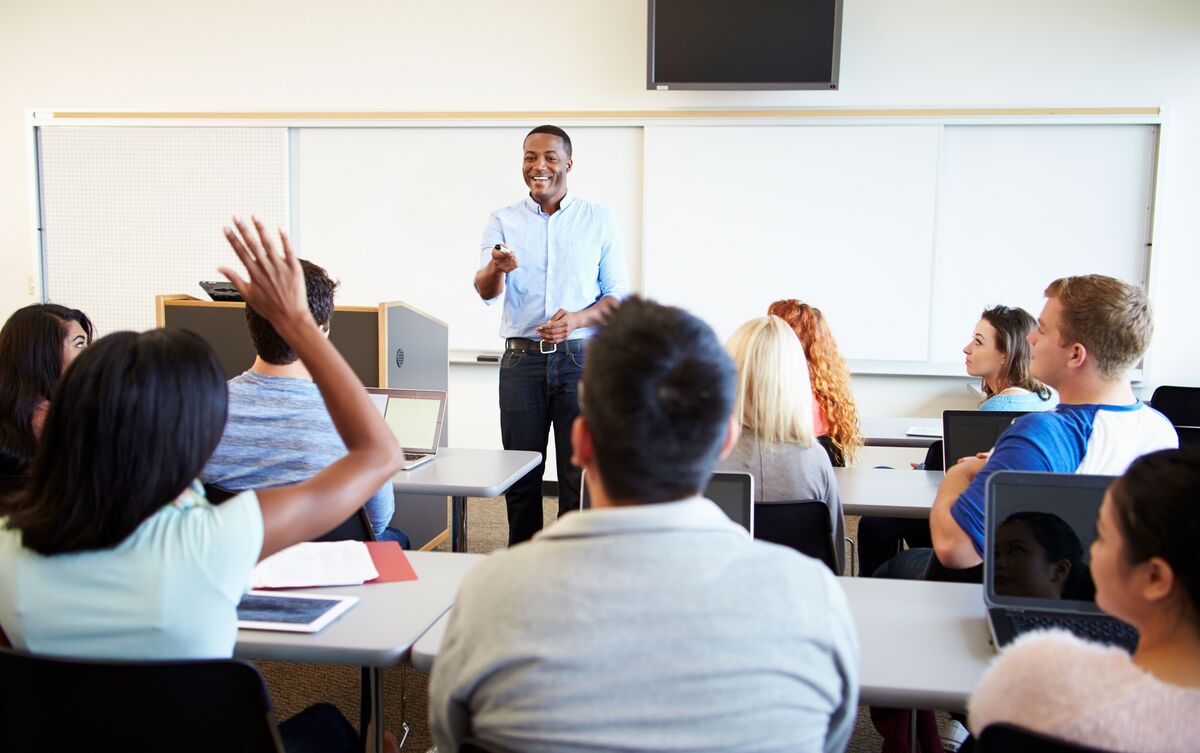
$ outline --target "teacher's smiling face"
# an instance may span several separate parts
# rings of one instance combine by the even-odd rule
[[[523,174],[525,182],[534,201],[543,206],[556,204],[565,196],[567,189],[567,175],[572,167],[572,160],[567,152],[562,138],[551,134],[535,133],[527,137],[524,143]]]

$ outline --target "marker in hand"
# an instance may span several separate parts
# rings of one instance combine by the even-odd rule
[[[494,266],[501,272],[506,274],[516,269],[519,265],[517,258],[514,252],[501,244],[498,243],[494,245],[491,255]]]

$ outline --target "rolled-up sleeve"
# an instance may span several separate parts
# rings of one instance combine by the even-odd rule
[[[493,212],[488,219],[482,235],[479,261],[476,270],[476,274],[490,263],[492,251],[497,244],[506,243],[502,222],[497,213]],[[503,297],[503,291],[492,299],[483,299],[487,305],[491,305]]]

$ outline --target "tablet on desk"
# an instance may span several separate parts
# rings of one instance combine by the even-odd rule
[[[355,596],[321,596],[283,593],[251,590],[243,596],[237,607],[238,627],[243,629],[315,633],[321,630],[344,613],[359,600]]]
[[[942,438],[942,427],[937,425],[921,426],[919,425],[908,428],[906,432],[906,436],[912,436]]]

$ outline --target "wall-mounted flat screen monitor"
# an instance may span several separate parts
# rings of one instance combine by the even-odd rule
[[[733,90],[837,89],[842,0],[649,0],[648,43],[648,90],[686,89]]]

